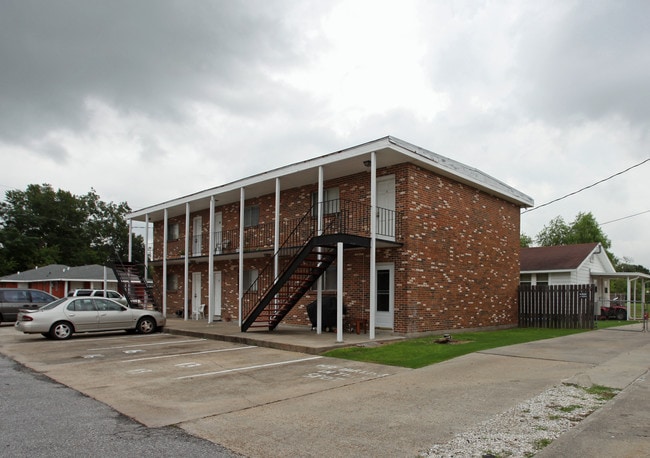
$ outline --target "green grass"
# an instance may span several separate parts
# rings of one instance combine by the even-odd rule
[[[505,330],[452,334],[452,340],[457,343],[438,344],[434,342],[443,335],[415,338],[393,343],[388,343],[373,347],[358,346],[338,349],[327,352],[325,356],[411,368],[420,368],[478,351],[522,343],[564,336],[589,331],[576,329],[513,328]],[[598,322],[598,329],[631,323],[611,320]]]

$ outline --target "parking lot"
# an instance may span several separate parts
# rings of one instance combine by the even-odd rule
[[[12,327],[5,325],[0,328],[1,352],[27,366],[106,404],[148,426],[165,426],[299,397],[345,385],[359,383],[397,373],[406,369],[353,362],[261,347],[159,333],[144,336],[121,333],[78,335],[67,341],[51,341],[40,336],[19,334]]]

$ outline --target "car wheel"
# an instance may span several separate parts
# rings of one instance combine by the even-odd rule
[[[56,322],[51,328],[49,333],[50,337],[54,339],[61,340],[69,339],[72,335],[74,331],[72,325],[67,322]]]
[[[156,323],[154,319],[150,317],[142,317],[138,322],[136,328],[137,332],[144,334],[150,334],[156,330]]]
[[[618,311],[616,315],[616,319],[620,321],[622,321],[626,320],[626,311]]]

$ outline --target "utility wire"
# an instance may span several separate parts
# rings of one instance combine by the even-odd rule
[[[592,184],[570,193],[535,207],[528,209],[524,210],[521,214],[527,213],[551,204],[567,198],[609,180],[615,177],[627,172],[632,169],[640,166],[649,161],[650,161],[650,158],[643,161],[624,170]]]
[[[641,212],[623,217],[598,224],[601,226],[611,223],[624,220],[627,219],[644,214],[649,213],[650,213],[650,210],[646,210],[646,211]]]

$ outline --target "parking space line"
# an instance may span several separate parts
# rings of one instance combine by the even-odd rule
[[[167,345],[183,343],[193,343],[205,341],[208,339],[202,338],[200,339],[182,340],[178,341],[162,342],[142,344],[117,346],[112,347],[94,348],[88,349],[88,351],[109,350],[114,349],[118,349],[138,347],[148,346]]]
[[[219,371],[192,375],[179,377],[175,378],[178,380],[186,379],[209,376],[220,375],[230,373],[269,367],[290,364],[307,361],[324,358],[321,356],[313,356],[315,357],[310,357],[296,360],[292,360],[266,364],[250,366]]]
[[[225,349],[209,350],[204,351],[183,353],[163,355],[150,357],[141,358],[119,361],[122,363],[126,363],[143,361],[177,357],[197,355],[213,353],[223,352],[246,349],[257,348],[256,346],[246,346],[242,347],[230,348]]]

